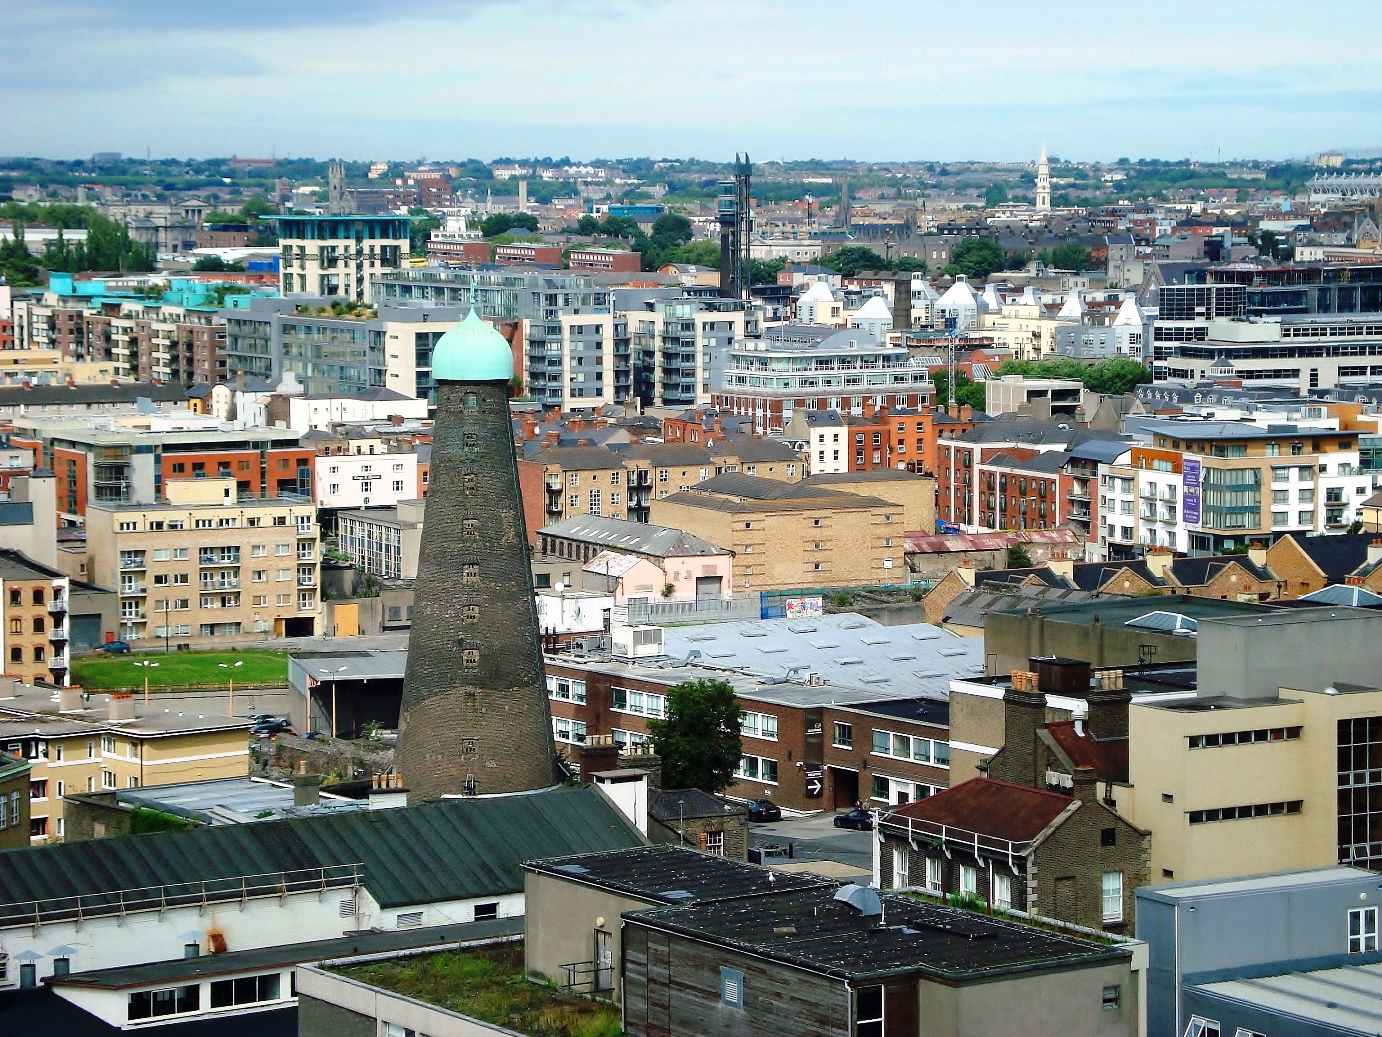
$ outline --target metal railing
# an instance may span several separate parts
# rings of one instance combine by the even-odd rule
[[[735,598],[708,598],[685,601],[654,601],[640,602],[630,601],[627,606],[630,625],[653,625],[669,622],[724,621],[760,618],[760,601],[757,594]]]
[[[1003,859],[1010,863],[1024,856],[1032,847],[1032,840],[1016,842],[978,833],[965,829],[923,819],[908,817],[891,820],[885,815],[878,824],[880,835],[889,834],[904,838],[915,847],[920,841],[941,845],[961,846],[971,851],[977,858],[981,856]]]
[[[362,862],[322,867],[129,888],[57,898],[14,902],[0,904],[0,928],[27,925],[37,927],[45,923],[105,917],[122,917],[128,913],[155,911],[162,912],[178,907],[195,907],[201,909],[213,904],[323,891],[331,888],[358,887],[362,881]]]

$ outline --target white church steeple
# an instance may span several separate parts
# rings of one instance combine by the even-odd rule
[[[1045,142],[1043,143],[1038,163],[1035,190],[1035,207],[1038,212],[1049,212],[1051,207],[1050,171]]]

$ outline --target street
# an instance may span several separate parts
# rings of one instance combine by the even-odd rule
[[[781,821],[751,824],[750,845],[756,847],[791,844],[792,851],[791,860],[795,862],[829,860],[868,870],[872,869],[872,833],[833,828],[834,813],[822,813],[802,818],[785,818]],[[782,863],[783,857],[773,856],[772,863]]]

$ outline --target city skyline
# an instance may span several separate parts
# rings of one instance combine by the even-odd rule
[[[70,159],[99,151],[199,157],[234,154],[369,158],[569,155],[576,159],[636,155],[724,159],[748,146],[757,159],[847,158],[866,161],[1030,161],[1044,140],[1052,153],[1076,160],[1298,158],[1333,148],[1371,150],[1382,140],[1382,76],[1374,63],[1339,52],[1339,25],[1364,39],[1382,23],[1378,7],[1344,0],[1319,5],[1308,22],[1287,4],[1163,5],[1154,25],[1131,13],[1068,3],[1055,16],[1039,10],[880,3],[845,11],[817,1],[784,8],[774,4],[585,2],[420,2],[404,12],[367,0],[335,4],[328,24],[314,4],[252,1],[227,9],[168,11],[167,5],[138,2],[113,7],[73,0],[9,13],[13,59],[0,74],[0,99],[11,113],[7,151]]]

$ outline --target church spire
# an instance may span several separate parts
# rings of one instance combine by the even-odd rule
[[[1038,212],[1049,212],[1051,207],[1050,171],[1046,145],[1043,141],[1037,168],[1035,192],[1035,206]]]

